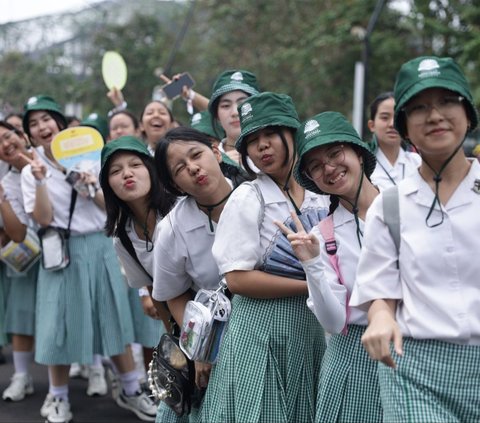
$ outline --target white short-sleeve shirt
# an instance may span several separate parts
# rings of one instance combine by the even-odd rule
[[[202,288],[207,289],[214,289],[218,288],[221,277],[217,266],[212,255],[212,247],[215,237],[215,231],[211,232],[208,216],[200,210],[192,197],[183,197],[176,205],[157,225],[157,231],[154,249],[154,269],[153,273],[154,279],[152,297],[158,301],[167,301],[182,294],[191,288],[196,291]],[[215,229],[217,223],[212,222]]]
[[[344,328],[346,320],[346,312],[347,294],[350,295],[353,290],[356,277],[356,270],[361,249],[356,235],[357,229],[353,214],[340,204],[333,214],[334,235],[337,247],[336,253],[340,270],[345,286],[341,283],[325,249],[325,241],[317,225],[310,231],[319,239],[320,247],[320,252],[319,256],[302,263],[307,277],[309,292],[308,305],[324,328],[331,333],[339,333]],[[368,321],[366,311],[350,306],[348,324],[367,325]],[[364,228],[364,222],[359,220],[361,232]]]
[[[20,172],[16,169],[13,168],[2,178],[1,183],[4,189],[6,198],[9,202],[11,206],[13,211],[19,220],[22,224],[27,226],[32,224],[31,220],[25,211],[23,197],[21,187],[21,176]]]
[[[396,318],[403,335],[419,339],[434,339],[461,344],[480,345],[480,261],[476,256],[480,250],[480,191],[474,188],[480,184],[480,164],[474,160],[468,173],[443,209],[444,219],[442,224],[433,228],[427,227],[425,221],[434,197],[433,191],[418,173],[406,179],[399,184],[400,219],[401,239],[398,253],[388,229],[384,222],[381,193],[373,202],[367,213],[364,241],[358,267],[357,281],[351,299],[350,305],[367,306],[374,299],[397,299]],[[432,216],[432,222],[438,222],[441,215],[438,205]],[[400,269],[396,266],[398,257]]]
[[[256,180],[251,183],[243,183],[236,189],[227,202],[220,218],[212,252],[222,274],[237,270],[250,270],[259,269],[266,259],[277,238],[281,235],[281,230],[273,223],[275,220],[283,222],[292,218],[290,214],[294,209],[292,203],[284,196],[280,189],[271,178],[263,174],[258,174]],[[319,209],[324,218],[328,212],[329,202],[328,197],[305,191],[304,201],[300,208],[302,211],[308,209]],[[261,212],[261,204],[257,191],[252,184],[257,184],[263,196],[265,205],[263,216]]]
[[[65,174],[53,166],[49,160],[45,159],[42,148],[38,149],[40,160],[43,160],[47,166],[47,175],[46,182],[49,199],[53,208],[53,220],[49,225],[63,228],[67,228],[68,224],[70,203],[72,187],[65,179]],[[106,215],[104,211],[94,203],[92,199],[77,195],[76,205],[72,216],[71,229],[71,234],[82,234],[103,231],[106,219]],[[21,176],[21,183],[25,209],[26,213],[31,214],[34,210],[36,191],[35,179],[31,171],[31,166],[27,165],[22,169]]]
[[[381,191],[394,185],[399,183],[402,180],[417,172],[417,170],[421,163],[421,158],[416,152],[407,152],[400,148],[398,158],[393,166],[379,147],[376,154],[377,163],[374,171],[371,176],[372,183],[378,187]]]

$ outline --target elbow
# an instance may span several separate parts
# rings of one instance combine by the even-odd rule
[[[241,285],[239,282],[238,272],[232,272],[225,275],[225,278],[227,282],[227,286],[229,291],[233,294],[241,294],[240,289],[241,291]]]

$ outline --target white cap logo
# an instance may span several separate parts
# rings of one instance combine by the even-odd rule
[[[201,120],[201,114],[199,113],[197,113],[193,115],[192,120],[192,124],[196,124],[200,122]]]
[[[306,122],[304,132],[306,134],[314,130],[319,127],[319,123],[315,120],[310,120]]]
[[[241,107],[241,112],[242,116],[245,116],[253,111],[252,107],[250,103],[244,103]]]
[[[441,75],[440,74],[439,70],[437,70],[441,67],[435,59],[425,59],[420,62],[420,63],[418,67],[419,76],[420,78],[425,77],[429,77]]]
[[[238,71],[234,73],[231,76],[231,80],[239,81],[243,81],[243,76],[241,72]]]
[[[89,119],[95,120],[98,119],[98,115],[97,113],[93,113],[89,115],[88,118]]]
[[[34,96],[35,97],[30,97],[27,102],[28,105],[32,105],[37,103],[38,102],[38,98]]]

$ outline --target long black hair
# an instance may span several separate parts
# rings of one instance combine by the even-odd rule
[[[207,135],[195,129],[186,127],[180,127],[169,130],[157,144],[155,152],[155,164],[159,177],[163,184],[166,190],[175,195],[179,196],[185,194],[178,190],[174,182],[168,165],[167,154],[169,145],[179,141],[186,142],[197,142],[203,144],[212,149],[212,143]],[[247,180],[251,179],[241,168],[222,162],[219,165],[224,176],[232,180],[234,187]]]
[[[101,177],[100,182],[103,192],[107,217],[105,225],[105,231],[107,236],[119,236],[119,231],[125,230],[127,220],[133,216],[133,213],[126,203],[117,196],[113,191],[108,180],[109,169],[112,159],[118,153],[114,153],[108,160],[101,173]],[[151,187],[148,196],[148,210],[154,211],[163,217],[167,214],[174,205],[176,197],[170,193],[166,191],[158,177],[153,158],[130,150],[119,150],[119,152],[127,152],[136,155],[140,158],[147,169],[150,177]]]

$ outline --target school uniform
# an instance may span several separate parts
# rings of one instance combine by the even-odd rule
[[[153,278],[153,252],[147,252],[145,245],[145,240],[140,239],[134,229],[134,224],[132,219],[127,221],[125,230],[142,265],[145,271],[141,268],[135,259],[130,255],[121,242],[119,238],[114,238],[114,246],[118,257],[123,266],[127,281],[131,288],[128,289],[128,297],[132,313],[135,341],[143,346],[152,348],[157,345],[161,335],[165,332],[165,327],[161,321],[153,319],[145,314],[142,307],[138,292],[138,288],[153,284],[151,280],[145,273],[146,270]],[[151,242],[155,242],[155,233]]]
[[[430,228],[426,226],[425,220],[435,194],[418,173],[399,183],[400,225],[400,245],[398,253],[384,221],[381,194],[372,204],[368,212],[365,228],[365,241],[359,263],[357,281],[351,300],[351,305],[367,307],[374,299],[397,299],[396,320],[404,337],[403,357],[393,356],[397,363],[397,370],[379,364],[380,388],[386,421],[480,421],[480,409],[478,405],[478,390],[480,386],[480,316],[480,294],[478,280],[480,261],[474,258],[478,247],[480,194],[476,188],[480,179],[480,164],[473,160],[469,172],[443,208],[443,224]],[[441,213],[437,205],[429,223],[440,222]]]
[[[356,279],[356,269],[360,252],[360,246],[356,234],[357,230],[353,214],[339,204],[333,215],[334,234],[337,247],[338,264],[345,285],[341,284],[334,268],[330,262],[325,247],[325,241],[317,225],[310,231],[318,238],[320,245],[320,255],[302,263],[307,277],[309,292],[308,305],[326,331],[332,334],[323,359],[318,392],[315,421],[320,423],[325,422],[382,422],[382,413],[379,395],[377,364],[369,358],[360,341],[368,322],[366,311],[347,305]],[[360,228],[363,232],[364,221],[360,220]],[[341,333],[345,328],[348,333]]]
[[[417,172],[421,162],[421,158],[416,152],[408,152],[400,148],[396,162],[393,166],[379,147],[376,154],[377,163],[374,171],[371,176],[372,183],[378,187],[380,191],[397,184],[402,180]]]
[[[6,333],[34,336],[35,330],[35,306],[37,278],[39,263],[35,263],[26,273],[16,273],[5,266],[3,270],[2,279],[5,302],[5,319],[4,324]],[[8,200],[13,211],[22,224],[34,229],[35,225],[25,212],[21,187],[21,173],[13,167],[4,177],[1,182],[5,192],[5,197]]]
[[[324,331],[306,305],[306,296],[265,299],[251,298],[236,294],[232,301],[232,313],[217,363],[212,372],[200,416],[201,422],[226,421],[251,422],[300,422],[313,421],[320,365],[325,347]],[[273,221],[278,220],[284,222],[291,220],[292,205],[271,178],[260,173],[254,182],[241,184],[229,199],[220,218],[213,250],[213,254],[222,274],[237,270],[249,271],[262,268],[279,238],[283,236]],[[317,210],[323,217],[327,214],[328,203],[325,197],[305,191],[305,197],[300,209],[305,213],[310,210]],[[254,184],[258,186],[264,201],[262,201]]]
[[[45,271],[41,265],[38,278],[36,316],[37,314],[35,360],[40,363],[50,365],[69,364],[73,362],[87,364],[93,362],[93,354],[112,356],[124,353],[126,345],[133,342],[133,331],[130,311],[127,299],[126,288],[112,242],[103,232],[106,217],[104,212],[91,200],[78,195],[71,222],[71,235],[68,241],[70,256],[70,265],[64,269],[56,271]],[[49,199],[55,212],[51,226],[67,228],[72,187],[65,179],[65,175],[46,159],[41,148],[39,154],[47,165],[47,178],[46,183]],[[22,169],[21,181],[26,213],[32,214],[34,208],[36,188],[30,165]]]

